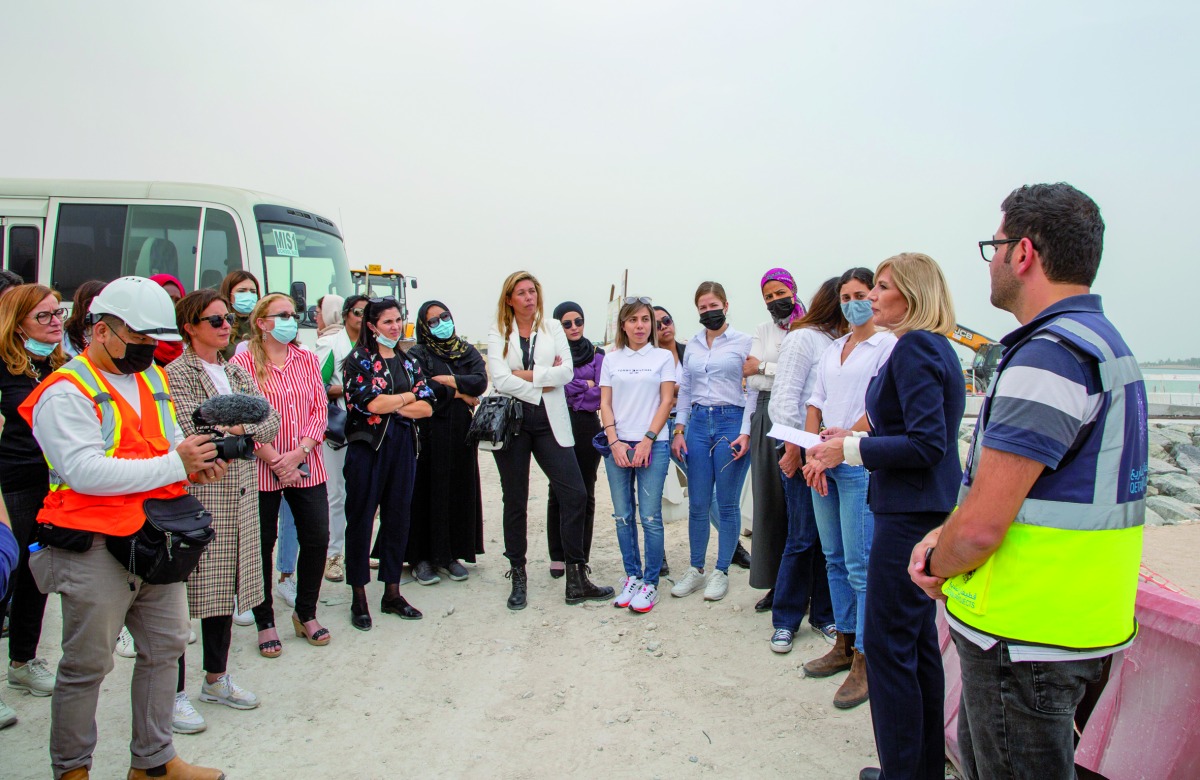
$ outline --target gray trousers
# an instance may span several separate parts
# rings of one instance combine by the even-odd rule
[[[113,653],[122,624],[128,628],[135,642],[137,654],[131,686],[132,719],[131,768],[147,769],[163,765],[176,756],[171,729],[180,658],[189,635],[185,584],[149,585],[127,572],[105,548],[103,536],[97,535],[91,549],[83,554],[48,547],[31,555],[30,568],[41,591],[60,594],[63,624],[62,651],[51,707],[51,730],[49,747],[55,779],[78,766],[90,768],[98,736],[95,715],[102,682],[114,666]]]

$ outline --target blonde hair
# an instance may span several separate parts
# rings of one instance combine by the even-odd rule
[[[541,330],[543,321],[543,293],[541,285],[533,275],[525,270],[511,273],[504,281],[499,299],[497,310],[497,327],[503,337],[504,345],[502,356],[507,357],[509,342],[515,318],[514,312],[508,302],[516,287],[521,282],[527,280],[533,282],[537,296],[537,309],[533,324],[533,330]]]
[[[628,337],[624,330],[624,324],[642,309],[647,310],[651,319],[649,343],[654,347],[658,347],[657,328],[652,305],[639,301],[629,304],[623,304],[619,311],[617,332],[615,338],[615,345],[618,350],[625,348],[629,343]]]
[[[265,385],[270,379],[269,360],[266,353],[264,344],[265,332],[258,326],[258,319],[268,319],[267,312],[273,303],[280,300],[286,300],[292,303],[295,310],[295,301],[288,296],[281,293],[271,293],[261,298],[256,304],[249,316],[250,332],[247,347],[253,358],[255,377],[260,386]]]
[[[6,289],[0,307],[0,354],[10,374],[18,376],[23,374],[37,381],[39,377],[24,346],[24,339],[16,332],[20,324],[47,296],[52,296],[61,303],[61,296],[58,292],[40,284],[23,284]],[[50,355],[50,366],[54,371],[68,361],[60,343]]]
[[[939,334],[948,334],[954,329],[956,321],[951,293],[940,266],[930,257],[922,253],[905,252],[886,259],[876,268],[875,277],[877,285],[881,274],[888,269],[891,273],[892,282],[908,304],[908,309],[903,320],[892,329],[900,333],[916,330],[924,330]]]

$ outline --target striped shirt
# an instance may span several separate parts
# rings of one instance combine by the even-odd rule
[[[271,406],[280,413],[281,421],[279,432],[273,443],[274,448],[281,454],[297,449],[302,438],[307,437],[319,443],[323,440],[327,424],[327,399],[316,355],[290,343],[285,364],[282,368],[268,363],[270,377],[266,383],[261,383],[256,375],[252,352],[245,350],[234,356],[231,361],[247,370]],[[297,487],[312,487],[326,482],[326,474],[321,449],[318,445],[306,458],[311,474],[299,482]],[[277,491],[283,487],[266,462],[258,461],[258,487],[260,491]]]

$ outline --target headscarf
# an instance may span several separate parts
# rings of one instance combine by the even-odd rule
[[[804,317],[806,313],[806,309],[800,301],[797,295],[797,286],[791,274],[783,268],[773,268],[765,273],[760,282],[760,289],[772,280],[782,283],[792,292],[795,305],[789,319],[785,322],[775,322],[782,328],[788,329],[792,323]]]
[[[446,361],[450,362],[460,359],[470,351],[471,345],[457,334],[457,329],[448,339],[442,340],[437,339],[431,332],[427,323],[429,309],[436,306],[449,313],[449,308],[442,302],[435,300],[430,300],[421,305],[418,311],[416,326],[416,343],[426,346],[433,354]]]
[[[343,297],[331,294],[323,297],[320,308],[325,327],[318,332],[318,338],[330,334],[335,333],[343,329],[342,313]]]
[[[153,357],[160,366],[166,366],[181,355],[183,351],[183,342],[177,342],[159,341]],[[187,290],[179,279],[172,275],[164,273],[160,273],[149,277],[150,280],[156,282],[161,288],[169,283],[175,285],[182,296],[187,294]]]
[[[574,367],[578,368],[590,364],[595,357],[596,349],[593,343],[583,335],[575,341],[569,341]],[[582,317],[583,311],[580,305],[572,301],[566,301],[556,306],[553,312],[554,319],[561,321],[564,315],[571,312],[578,312]]]

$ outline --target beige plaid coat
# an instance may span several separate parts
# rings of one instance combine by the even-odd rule
[[[215,534],[187,583],[190,614],[193,619],[233,614],[235,594],[240,611],[259,605],[264,599],[258,504],[257,461],[238,460],[229,464],[225,477],[214,484],[189,485],[189,490],[212,514]],[[197,432],[191,418],[194,409],[205,400],[219,393],[196,355],[189,347],[166,370],[179,425],[187,436]],[[242,368],[218,357],[234,393],[261,397],[250,375]],[[261,424],[244,426],[259,443],[271,443],[278,433],[280,422],[278,413],[272,409],[270,418]]]

